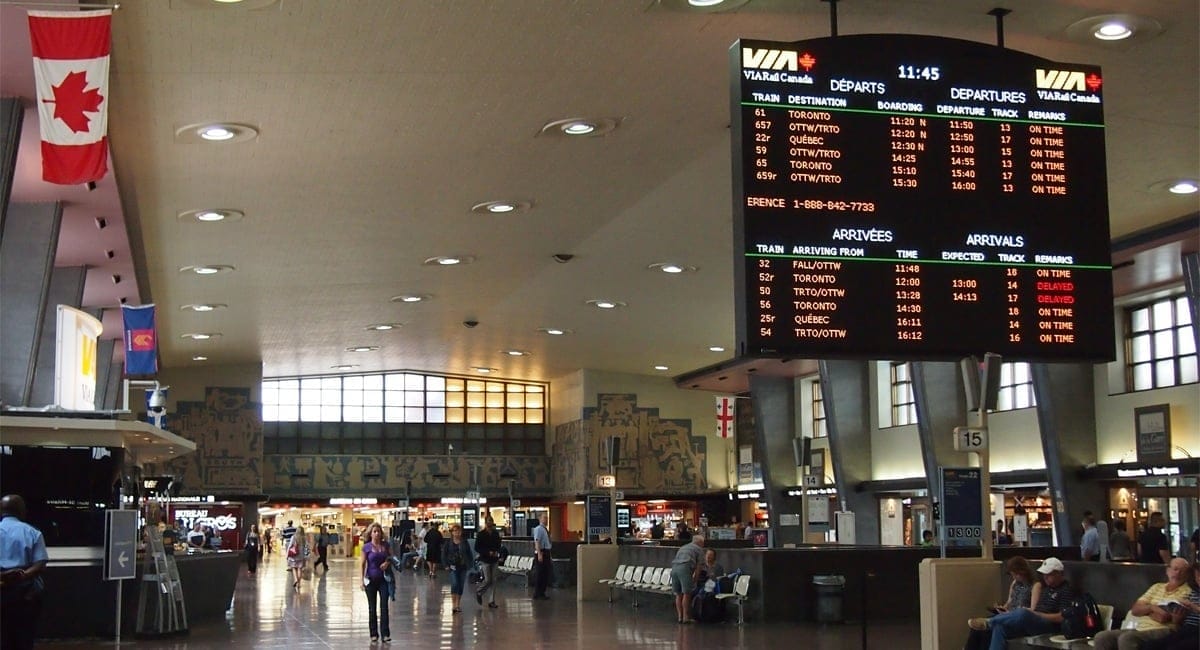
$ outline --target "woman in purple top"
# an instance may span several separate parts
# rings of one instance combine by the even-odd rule
[[[386,571],[391,571],[390,559],[391,553],[388,543],[384,539],[382,527],[379,523],[372,523],[367,530],[367,540],[362,549],[362,583],[368,599],[369,629],[372,642],[377,642],[381,631],[383,643],[390,642],[390,634],[387,587],[384,576]],[[379,619],[377,623],[376,601],[379,605]]]

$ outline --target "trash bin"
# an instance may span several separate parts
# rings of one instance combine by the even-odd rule
[[[843,600],[845,581],[844,575],[818,575],[813,578],[816,594],[816,608],[815,617],[817,622],[824,623],[844,623],[843,612]]]

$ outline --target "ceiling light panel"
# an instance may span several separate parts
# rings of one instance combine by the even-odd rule
[[[540,131],[542,135],[557,137],[575,138],[598,137],[607,135],[616,129],[620,123],[619,118],[601,117],[577,117],[555,120],[544,124]]]
[[[243,211],[226,208],[203,208],[205,209],[190,210],[181,212],[177,215],[177,219],[182,222],[209,223],[215,223],[239,221],[244,217]]]
[[[409,293],[394,296],[389,299],[391,302],[406,303],[417,303],[429,300],[433,297],[429,294]]]
[[[423,261],[423,265],[428,266],[453,266],[469,264],[475,262],[475,257],[471,255],[445,255],[443,256],[437,256],[428,258]]]
[[[183,305],[179,308],[184,311],[203,312],[208,312],[220,310],[227,308],[227,305],[222,303],[197,303]]]
[[[185,125],[175,128],[175,142],[181,144],[223,144],[247,142],[256,139],[259,132],[257,127],[249,124],[233,122],[206,122]]]
[[[471,207],[472,213],[495,215],[511,214],[517,212],[526,212],[532,208],[533,202],[529,200],[520,200],[508,199],[506,200],[497,200],[482,202]]]
[[[235,267],[231,265],[213,264],[208,264],[204,265],[191,265],[178,268],[180,273],[191,273],[204,276],[228,273],[234,271]]]

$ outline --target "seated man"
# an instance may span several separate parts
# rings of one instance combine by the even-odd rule
[[[1110,630],[1099,633],[1095,638],[1095,645],[1098,650],[1132,650],[1143,647],[1147,642],[1166,637],[1174,630],[1171,607],[1177,607],[1191,595],[1191,589],[1186,583],[1189,572],[1189,563],[1182,558],[1174,558],[1167,565],[1166,570],[1167,582],[1154,584],[1139,598],[1133,604],[1129,611],[1129,615],[1137,618],[1135,629]]]
[[[1163,638],[1149,642],[1142,647],[1146,650],[1194,650],[1200,647],[1200,590],[1193,589],[1187,600],[1181,602],[1181,607],[1172,607],[1173,615],[1173,623],[1177,626],[1175,631]],[[1194,578],[1200,585],[1200,561],[1193,565]]]
[[[1008,639],[1041,634],[1053,633],[1059,631],[1062,620],[1061,610],[1073,598],[1073,593],[1064,574],[1064,566],[1058,558],[1051,557],[1042,561],[1037,571],[1043,575],[1044,586],[1034,608],[1021,607],[1001,613],[989,619],[981,618],[972,618],[967,622],[973,630],[992,630],[989,650],[1005,650]]]

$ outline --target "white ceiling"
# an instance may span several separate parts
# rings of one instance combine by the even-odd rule
[[[732,14],[685,11],[685,0],[282,0],[254,10],[193,0],[123,0],[114,18],[110,117],[112,156],[143,301],[157,302],[164,367],[187,367],[201,353],[213,364],[262,362],[265,376],[330,373],[334,364],[353,363],[362,371],[409,369],[469,373],[472,366],[497,367],[501,376],[546,381],[582,367],[653,375],[659,363],[673,376],[731,357],[708,346],[734,346],[728,48],[737,38],[795,40],[829,35],[828,4],[817,0],[751,0]],[[1197,176],[1200,165],[1200,4],[1193,0],[1008,0],[1006,46],[1055,60],[1103,66],[1112,234],[1119,237],[1196,212],[1198,199],[1149,189],[1167,178]],[[844,0],[838,4],[840,33],[920,33],[995,42],[994,0]],[[1164,27],[1159,35],[1120,43],[1072,42],[1064,30],[1079,19],[1117,11],[1151,17]],[[180,144],[173,135],[179,126],[208,121],[239,121],[259,128],[257,140],[223,145]],[[616,118],[620,126],[606,137],[574,139],[538,134],[547,121],[578,116]],[[178,212],[215,206],[245,211],[239,223],[181,223]],[[493,199],[531,199],[534,208],[518,215],[479,215],[470,206]],[[20,172],[13,200],[30,200],[54,189]],[[475,263],[450,269],[421,265],[428,256],[473,254]],[[179,266],[233,264],[237,271],[206,278],[179,273]],[[3,94],[25,94],[6,47]],[[664,260],[697,266],[697,273],[672,276],[646,269]],[[625,301],[627,308],[604,313],[584,304],[595,297]],[[433,294],[428,303],[404,306],[388,299],[404,292]],[[225,302],[229,308],[211,313],[181,312],[180,305]],[[194,343],[179,336],[195,331],[223,333],[219,339]],[[377,321],[405,324],[391,333],[363,330]],[[572,335],[552,338],[536,330],[548,326],[570,328]],[[23,147],[21,169],[28,169],[37,146]],[[13,7],[4,7],[4,35],[12,30]],[[357,344],[381,346],[369,354],[344,351]],[[532,352],[522,359],[502,354],[509,347]],[[565,265],[551,259],[557,252],[576,256]]]

